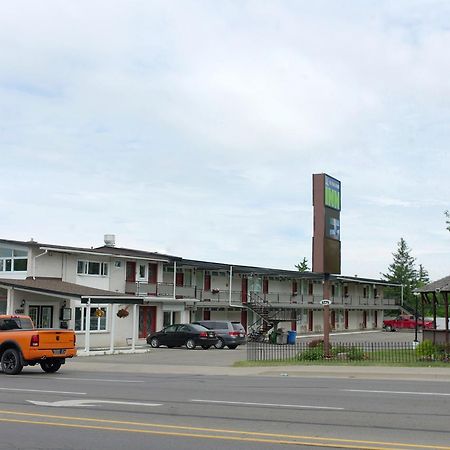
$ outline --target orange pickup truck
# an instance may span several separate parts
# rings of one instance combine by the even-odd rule
[[[0,315],[0,356],[1,370],[6,374],[12,375],[19,374],[26,365],[32,366],[39,364],[44,371],[50,373],[54,373],[65,363],[65,359],[76,356],[75,340],[76,341],[74,330],[50,329],[35,329],[30,317],[22,315]]]

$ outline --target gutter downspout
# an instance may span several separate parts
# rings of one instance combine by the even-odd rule
[[[36,278],[35,274],[36,264],[36,259],[41,256],[46,255],[48,252],[48,250],[45,250],[44,252],[33,257],[33,273],[32,277],[34,281]]]

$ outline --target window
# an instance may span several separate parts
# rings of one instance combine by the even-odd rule
[[[138,264],[138,279],[142,280],[146,280],[147,278],[146,268],[147,268],[146,264]]]
[[[1,247],[0,250],[0,272],[27,272],[27,251]]]
[[[77,264],[77,273],[84,275],[107,276],[108,274],[108,263],[91,261],[85,261],[79,260]]]
[[[174,321],[174,312],[172,311],[164,311],[163,314],[163,327],[165,327],[171,325]]]
[[[107,329],[106,325],[107,311],[107,307],[98,307],[94,305],[91,305],[90,312],[90,331],[104,331]],[[86,315],[87,307],[83,306],[84,307],[75,307],[75,331],[86,331]],[[103,310],[105,314],[101,317],[97,317],[96,311],[99,309]]]

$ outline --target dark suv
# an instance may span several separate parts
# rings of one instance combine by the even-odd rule
[[[230,349],[236,349],[238,345],[246,344],[246,333],[243,325],[239,322],[220,320],[201,320],[193,323],[201,325],[211,330],[215,331],[218,341],[215,345],[216,349],[221,349],[226,346]]]

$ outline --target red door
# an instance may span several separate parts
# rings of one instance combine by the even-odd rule
[[[333,331],[336,327],[336,314],[335,310],[331,310],[331,328]]]
[[[182,273],[177,273],[176,276],[176,286],[183,286],[184,284],[184,274]]]
[[[248,282],[248,279],[246,278],[242,278],[241,291],[241,297],[242,303],[247,303]]]
[[[366,329],[367,327],[367,312],[365,311],[363,311],[363,328]]]
[[[135,282],[136,280],[136,262],[127,262],[126,265],[126,281],[129,282]]]
[[[139,306],[139,338],[145,338],[152,332],[156,331],[156,306]]]
[[[349,323],[349,317],[348,310],[345,310],[344,313],[344,328],[347,329],[348,329]]]
[[[158,265],[153,263],[149,263],[148,268],[148,283],[152,284],[156,284],[157,282],[157,271]]]
[[[203,320],[210,320],[211,314],[210,310],[204,310],[203,313]]]
[[[204,278],[204,291],[210,291],[211,289],[211,275],[209,273],[205,273]],[[203,319],[206,320],[208,319]]]
[[[269,288],[269,281],[266,277],[264,280],[263,278],[263,294],[268,294]]]
[[[308,331],[313,331],[313,311],[311,310],[309,311],[308,312]]]

